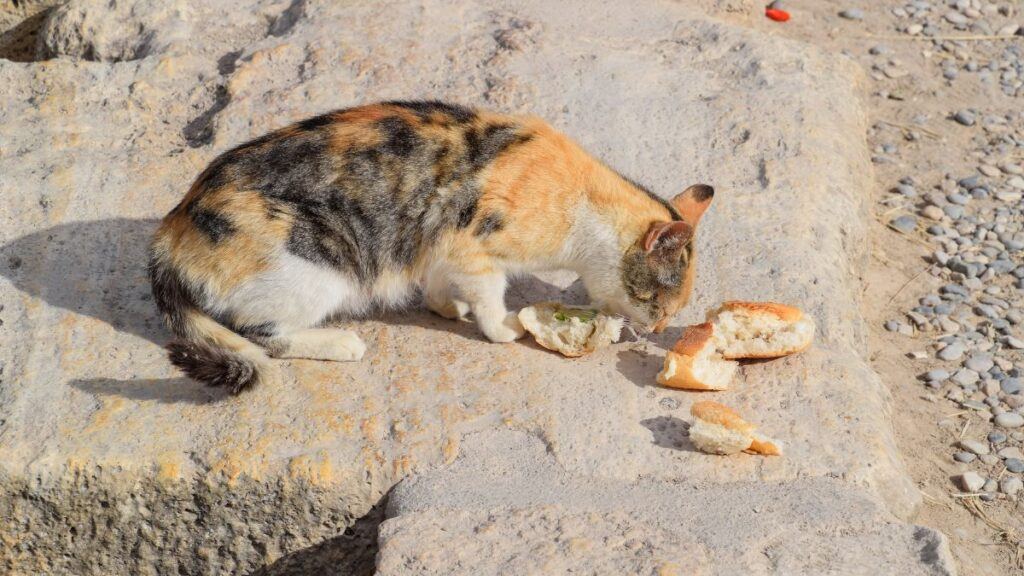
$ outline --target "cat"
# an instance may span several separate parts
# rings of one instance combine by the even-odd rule
[[[508,276],[542,270],[567,269],[578,274],[594,303],[643,327],[660,331],[689,298],[695,272],[695,228],[715,194],[709,185],[694,185],[667,202],[594,158],[539,118],[510,116],[437,101],[394,101],[334,111],[282,128],[223,153],[199,174],[182,201],[164,218],[151,244],[149,271],[155,303],[176,339],[168,345],[170,361],[194,379],[237,392],[272,378],[271,358],[302,358],[336,361],[359,361],[367,347],[354,332],[322,326],[336,314],[362,315],[373,307],[402,305],[421,288],[426,307],[445,318],[459,319],[471,313],[483,334],[492,342],[509,342],[523,336],[523,327],[503,303]]]

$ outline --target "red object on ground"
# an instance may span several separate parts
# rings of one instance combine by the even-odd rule
[[[781,22],[787,22],[790,18],[790,14],[783,10],[771,8],[766,8],[765,14],[768,18],[774,21]]]

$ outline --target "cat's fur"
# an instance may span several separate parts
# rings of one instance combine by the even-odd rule
[[[155,300],[177,340],[169,346],[171,361],[195,379],[239,391],[269,377],[269,357],[358,361],[366,347],[354,332],[320,327],[333,314],[361,314],[374,307],[401,304],[421,286],[427,307],[443,316],[456,319],[471,311],[482,332],[493,342],[509,342],[523,335],[523,328],[502,301],[508,275],[548,269],[569,269],[579,274],[593,300],[643,326],[661,328],[688,299],[694,273],[694,228],[714,194],[710,186],[692,186],[668,203],[610,169],[540,119],[507,116],[438,102],[392,102],[331,112],[281,129],[221,154],[200,174],[183,200],[165,217],[152,243],[150,273]]]

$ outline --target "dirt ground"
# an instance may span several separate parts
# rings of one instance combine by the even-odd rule
[[[1021,108],[1020,98],[1005,96],[996,85],[981,84],[975,75],[961,74],[951,85],[943,78],[940,64],[951,56],[934,48],[933,42],[914,40],[898,32],[899,21],[890,10],[905,3],[888,1],[832,2],[793,0],[783,4],[793,18],[784,24],[764,19],[754,26],[778,35],[803,40],[831,51],[846,53],[866,70],[867,106],[872,128],[867,138],[872,151],[886,144],[896,144],[899,153],[888,155],[894,162],[875,164],[876,190],[873,200],[872,251],[866,278],[863,304],[870,326],[869,343],[873,365],[891,390],[895,431],[909,471],[924,495],[924,505],[915,521],[941,530],[948,535],[962,575],[999,575],[1024,573],[1024,524],[1020,499],[998,499],[992,502],[953,496],[961,492],[951,479],[962,471],[951,458],[951,447],[973,426],[981,429],[981,420],[947,400],[930,393],[917,376],[941,363],[935,360],[932,334],[909,336],[883,330],[884,321],[900,317],[943,282],[929,273],[926,255],[934,249],[923,235],[902,235],[885,225],[901,208],[881,202],[902,177],[913,176],[923,191],[939,183],[947,172],[961,177],[974,172],[978,162],[971,157],[973,132],[948,119],[951,113],[968,107],[985,114]],[[1002,52],[1005,41],[963,41],[963,51],[982,60]],[[908,142],[903,132],[924,114],[923,138]],[[841,10],[859,7],[864,12],[864,20],[849,20],[837,16]],[[898,71],[890,76],[871,67],[894,62]],[[892,51],[882,57],[868,53],[871,47],[882,44]],[[933,2],[939,19],[944,11],[943,2]],[[925,359],[914,359],[914,352],[925,352]],[[1024,37],[1009,42],[1024,43]],[[903,210],[913,214],[913,205]]]

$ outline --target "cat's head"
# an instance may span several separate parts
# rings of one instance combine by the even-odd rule
[[[697,226],[701,217],[713,199],[714,191],[710,186],[700,184],[689,187],[670,201],[682,220],[652,222],[649,227],[624,253],[621,263],[621,296],[614,302],[609,302],[613,310],[629,318],[634,322],[660,332],[677,312],[687,304],[690,296],[696,267],[695,238]]]

